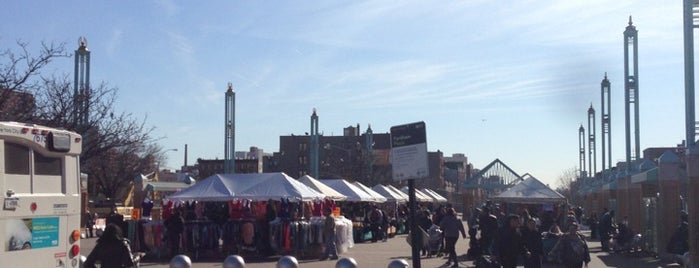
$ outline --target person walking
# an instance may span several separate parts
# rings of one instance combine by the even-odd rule
[[[522,234],[520,230],[520,225],[521,221],[519,216],[515,214],[512,214],[508,216],[506,221],[507,225],[502,227],[498,234],[494,247],[495,254],[503,268],[516,268],[518,259],[521,254],[528,258],[532,255],[527,248]]]
[[[335,231],[336,231],[335,219],[332,214],[332,210],[329,208],[325,208],[325,218],[323,228],[323,236],[325,247],[324,252],[320,260],[322,261],[327,260],[329,256],[333,260],[338,259],[338,255],[336,245],[336,235]]]
[[[586,268],[590,260],[589,248],[582,234],[578,233],[578,223],[574,223],[569,226],[568,231],[556,244],[549,254],[552,255],[551,258],[558,258],[566,268],[582,268],[584,263]]]
[[[448,254],[448,259],[445,265],[449,265],[453,263],[452,267],[458,267],[458,262],[457,255],[455,249],[455,245],[458,240],[459,232],[465,240],[466,234],[462,221],[456,217],[456,213],[453,207],[446,210],[445,215],[439,224],[440,228],[442,228],[445,242],[445,250]]]
[[[524,268],[541,268],[542,264],[543,256],[543,242],[541,233],[537,231],[536,220],[531,218],[526,221],[526,225],[522,232],[524,239],[524,244],[531,254],[525,261]]]
[[[84,268],[96,268],[95,263],[100,263],[100,267],[105,268],[135,267],[134,259],[128,242],[124,239],[122,230],[117,224],[108,224],[101,237],[97,241],[96,246],[88,256],[84,264]]]

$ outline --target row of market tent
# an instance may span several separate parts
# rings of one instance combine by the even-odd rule
[[[297,180],[283,173],[253,173],[251,174],[216,174],[198,182],[190,187],[168,196],[167,199],[175,202],[198,201],[228,201],[236,199],[243,199],[257,201],[286,199],[298,201],[310,201],[322,199],[331,199],[337,201],[364,202],[372,202],[376,203],[391,202],[403,203],[408,201],[407,187],[399,189],[391,185],[377,184],[371,188],[359,182],[351,182],[341,179],[318,180],[307,175],[302,177]],[[446,203],[448,199],[429,189],[415,190],[417,202]]]

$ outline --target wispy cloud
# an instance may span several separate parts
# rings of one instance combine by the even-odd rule
[[[157,0],[153,3],[155,3],[159,10],[166,14],[168,16],[172,16],[176,15],[179,11],[180,9],[176,2],[172,0]]]
[[[112,57],[116,57],[118,48],[119,48],[122,43],[123,34],[123,30],[119,28],[114,28],[116,29],[113,29],[108,41],[106,43],[106,52],[108,56]]]

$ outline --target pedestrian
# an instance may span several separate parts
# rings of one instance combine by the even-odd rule
[[[430,212],[427,210],[423,210],[418,212],[417,218],[416,222],[419,228],[423,230],[419,232],[421,233],[425,231],[430,229],[430,228],[433,224],[430,218]],[[427,246],[427,241],[422,241],[422,235],[418,236],[420,241],[418,241],[421,248],[421,255],[423,256],[427,256],[429,252],[429,250]]]
[[[382,234],[383,216],[382,212],[376,205],[372,205],[372,207],[369,213],[369,221],[372,238],[371,239],[372,242],[377,242],[379,238],[380,238]]]
[[[490,208],[486,206],[482,208],[482,213],[479,218],[479,224],[478,224],[480,231],[480,237],[479,241],[483,254],[488,255],[492,255],[492,246],[493,240],[498,229],[498,220],[496,216],[490,213]]]
[[[597,214],[596,212],[592,212],[589,218],[587,223],[591,231],[591,236],[590,234],[591,239],[597,239],[599,235],[598,234],[598,223],[599,225]]]
[[[333,260],[338,259],[338,255],[336,245],[336,236],[335,229],[336,231],[335,219],[332,214],[332,210],[329,208],[325,208],[325,218],[323,228],[323,236],[325,247],[324,252],[320,260],[322,261],[327,260],[329,256]]]
[[[590,260],[589,248],[582,234],[578,233],[578,223],[574,223],[569,226],[568,231],[556,244],[549,254],[552,255],[551,258],[558,258],[566,268],[582,268],[584,263],[586,268]]]
[[[108,224],[101,237],[97,241],[96,246],[88,256],[84,264],[84,268],[94,268],[96,263],[100,263],[102,268],[109,268],[134,267],[135,265],[132,253],[128,242],[124,239],[122,230],[117,224]]]
[[[382,228],[381,232],[382,236],[382,242],[387,242],[388,234],[388,230],[390,225],[390,221],[387,212],[384,210],[380,210],[382,215],[382,223],[381,228]]]
[[[524,238],[524,242],[526,247],[531,254],[525,261],[524,268],[541,268],[542,264],[543,256],[543,241],[541,233],[537,231],[536,220],[532,218],[527,220],[525,228],[521,231]]]
[[[614,222],[614,217],[615,213],[614,210],[610,210],[603,215],[600,222],[599,229],[600,240],[602,248],[602,250],[607,252],[611,250],[610,245],[611,236],[616,230],[616,226]]]
[[[516,268],[518,259],[522,255],[528,258],[532,255],[525,245],[524,238],[519,228],[521,221],[519,216],[515,214],[508,215],[506,221],[507,225],[502,227],[498,232],[494,247],[494,252],[503,268]]]
[[[455,245],[458,240],[459,232],[465,240],[466,234],[462,221],[456,217],[456,213],[453,207],[446,210],[446,213],[439,225],[442,229],[445,242],[445,250],[448,254],[448,259],[445,265],[446,266],[450,265],[453,260],[453,265],[450,267],[458,267],[458,262],[457,255],[455,249]]]
[[[179,254],[179,248],[180,244],[181,236],[184,230],[184,219],[181,214],[179,210],[175,210],[174,214],[165,220],[164,224],[166,228],[166,234],[168,242],[170,249],[170,253],[173,257]]]
[[[90,238],[94,237],[94,228],[95,220],[89,210],[85,210],[87,211],[84,214],[84,222],[87,232],[86,236],[90,237]]]
[[[681,256],[689,251],[689,245],[688,241],[689,235],[688,216],[687,212],[683,211],[681,213],[681,221],[674,231],[666,247],[666,251],[676,256]]]

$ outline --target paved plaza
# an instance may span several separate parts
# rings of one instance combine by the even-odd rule
[[[365,243],[359,243],[340,257],[353,257],[357,262],[359,267],[386,267],[394,259],[407,259],[412,268],[412,263],[410,259],[411,249],[406,241],[406,235],[398,235],[387,242]],[[667,267],[681,267],[677,264],[665,262],[651,257],[636,256],[625,254],[609,254],[600,250],[601,246],[598,241],[588,241],[591,249],[591,262],[588,267],[592,268],[603,267],[623,267],[644,268]],[[279,256],[262,259],[246,259],[246,267],[252,268],[275,267]],[[475,267],[474,263],[466,259],[465,254],[468,248],[468,239],[459,239],[457,246],[457,252],[460,256],[459,267]],[[305,260],[301,258],[299,268],[318,268],[335,267],[335,261],[319,261],[315,259]],[[444,267],[446,259],[441,257],[423,258],[420,265],[427,268]],[[222,267],[222,260],[194,260],[192,268],[217,267]],[[82,248],[83,254],[88,254],[94,246],[96,238],[82,239]],[[167,259],[162,261],[144,262],[141,266],[154,268],[169,267]],[[544,265],[544,267],[557,267],[552,265]]]

